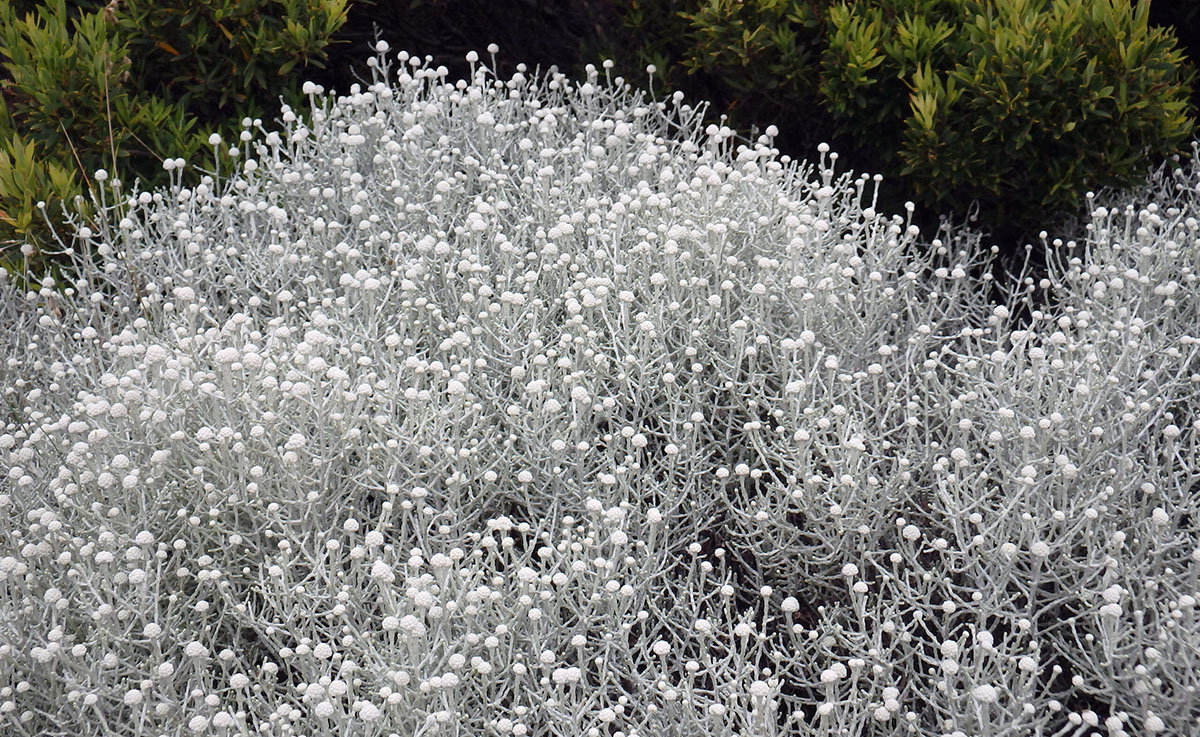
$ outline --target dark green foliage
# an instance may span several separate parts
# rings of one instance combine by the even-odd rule
[[[1150,6],[1149,23],[1153,26],[1168,28],[1172,30],[1188,60],[1194,64],[1200,63],[1200,3],[1195,0],[1153,0]],[[1190,102],[1193,110],[1200,110],[1200,84],[1193,88]]]
[[[321,66],[331,36],[345,20],[347,0],[228,0],[198,4],[187,0],[119,0],[73,3],[69,10],[63,0],[35,3],[0,0],[0,58],[4,71],[0,121],[0,266],[17,267],[24,259],[16,247],[26,241],[35,248],[31,264],[36,272],[43,266],[40,251],[56,244],[35,203],[42,200],[57,233],[69,237],[63,205],[90,221],[95,215],[90,196],[77,199],[86,190],[95,191],[90,175],[102,167],[129,186],[139,178],[142,190],[168,185],[162,159],[180,157],[192,164],[211,159],[210,132],[220,133],[225,141],[237,141],[242,117],[271,119],[277,115],[280,96],[302,116],[308,99],[298,91],[304,76],[294,73],[308,65]]]
[[[692,52],[682,63],[690,74],[700,70],[720,69],[721,81],[740,96],[751,94],[803,97],[814,92],[815,78],[795,71],[811,68],[817,59],[814,43],[820,20],[812,3],[794,3],[789,0],[764,0],[756,3],[720,2],[705,4],[692,13],[681,12],[676,15],[688,24],[687,40]]]
[[[921,203],[937,210],[977,200],[995,221],[1011,220],[1030,229],[1056,214],[1077,210],[1089,189],[1131,186],[1145,176],[1147,158],[1180,152],[1196,126],[1185,110],[1195,69],[1186,68],[1170,34],[1147,26],[1147,1],[1132,9],[1127,1],[1033,0],[895,0],[887,3],[856,1],[831,8],[832,31],[821,64],[821,93],[826,105],[853,134],[869,138],[890,163],[897,163]]]
[[[681,90],[692,100],[711,102],[710,116],[726,116],[726,124],[744,133],[776,122],[781,130],[777,143],[784,152],[809,156],[818,141],[835,141],[831,117],[818,107],[816,65],[819,61],[826,0],[687,0],[683,3],[665,0],[618,0],[613,4],[622,9],[621,24],[600,29],[592,55],[615,59],[615,72],[635,81],[645,79],[645,67],[651,63],[657,68],[655,87],[660,93]]]
[[[495,59],[495,70],[502,79],[512,76],[518,64],[524,64],[530,74],[539,66],[544,74],[552,66],[576,80],[584,78],[586,64],[599,65],[605,54],[594,43],[601,30],[620,25],[619,8],[612,0],[396,0],[369,7],[351,6],[346,23],[334,37],[341,43],[330,48],[326,69],[306,72],[307,79],[344,93],[354,81],[372,79],[367,63],[368,49],[379,38],[389,43],[393,53],[403,51],[432,60],[433,67],[446,66],[450,81],[470,77],[470,66],[464,59],[469,50],[477,52],[490,69],[494,61],[485,49],[493,42],[500,47]],[[643,67],[626,79],[634,85],[643,85],[647,78]]]

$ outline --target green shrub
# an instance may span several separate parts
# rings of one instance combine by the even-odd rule
[[[345,20],[347,0],[195,3],[182,0],[135,0],[73,3],[69,13],[64,0],[39,3],[33,13],[28,4],[0,0],[0,53],[5,71],[0,121],[0,265],[12,269],[24,260],[18,247],[28,242],[32,262],[39,263],[41,250],[52,243],[51,230],[36,207],[43,200],[52,221],[63,212],[63,205],[92,188],[91,174],[105,166],[117,179],[140,179],[145,189],[168,185],[169,177],[161,165],[166,155],[193,163],[211,149],[206,137],[214,131],[236,141],[240,118],[258,118],[275,109],[280,97],[299,110],[301,76],[294,71],[308,65],[321,67],[329,39]],[[86,221],[94,215],[86,196],[77,209]]]
[[[749,3],[721,0],[703,5],[693,13],[679,13],[680,17],[689,22],[692,31],[688,36],[691,52],[683,62],[688,71],[721,69],[721,81],[741,97],[751,94],[780,95],[799,97],[812,93],[814,78],[802,71],[811,68],[817,58],[812,41],[819,21],[811,3],[794,3],[789,0],[764,0]]]
[[[1179,41],[1181,49],[1193,63],[1200,55],[1200,4],[1192,0],[1155,0],[1151,4],[1149,19],[1150,25],[1170,28]],[[1193,87],[1190,103],[1193,109],[1200,109],[1200,87]]]
[[[1151,163],[1182,153],[1195,125],[1186,110],[1195,68],[1178,52],[1173,34],[1147,24],[1148,1],[1132,7],[1128,0],[855,0],[835,3],[824,0],[722,0],[680,3],[634,0],[625,16],[630,35],[646,38],[633,58],[658,64],[672,84],[681,72],[713,74],[730,93],[725,100],[731,126],[745,130],[752,123],[820,127],[824,119],[804,107],[815,104],[835,122],[836,144],[862,167],[879,166],[883,173],[900,179],[905,194],[929,210],[962,214],[977,203],[983,222],[1003,223],[1006,231],[1023,233],[1079,206],[1088,189],[1135,184]],[[753,120],[736,112],[750,107],[758,114]]]
[[[646,65],[656,66],[656,79],[669,90],[685,90],[690,97],[705,97],[711,104],[712,113],[727,115],[727,124],[738,130],[751,130],[753,121],[764,125],[784,120],[783,110],[800,100],[814,101],[817,88],[816,65],[819,59],[824,0],[724,0],[675,2],[667,0],[631,0],[617,3],[622,9],[622,27],[600,32],[595,53],[615,59],[615,72],[634,80],[643,78]]]
[[[973,200],[995,207],[994,219],[1033,222],[1080,207],[1085,192],[1102,186],[1133,186],[1144,174],[1148,157],[1168,157],[1189,140],[1196,124],[1185,109],[1195,69],[1185,64],[1171,33],[1147,26],[1148,1],[1131,8],[1128,0],[1095,2],[1027,0],[896,0],[886,3],[856,1],[831,7],[829,45],[822,58],[820,92],[827,106],[849,130],[876,145],[884,156],[898,162],[920,201],[935,208]]]

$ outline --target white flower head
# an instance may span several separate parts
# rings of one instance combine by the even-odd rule
[[[373,722],[379,719],[382,714],[378,707],[369,702],[363,702],[360,707],[358,713],[359,718],[367,722]]]
[[[989,684],[983,684],[975,687],[972,691],[972,695],[974,699],[982,703],[989,704],[995,703],[999,700],[999,695],[996,688]]]
[[[187,657],[199,659],[206,658],[208,654],[207,648],[201,643],[197,641],[190,641],[185,647],[184,652]]]

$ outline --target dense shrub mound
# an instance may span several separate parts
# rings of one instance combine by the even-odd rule
[[[187,189],[174,159],[169,192],[105,191],[103,232],[76,231],[103,259],[80,265],[80,280],[27,293],[0,284],[0,382],[8,410],[0,444],[0,731],[7,735],[545,735],[549,736],[984,735],[1182,734],[1195,729],[1197,672],[1196,383],[1196,165],[1168,209],[1095,209],[1085,235],[1042,287],[1060,292],[1061,314],[1035,312],[1031,329],[1012,331],[1005,320],[1025,294],[988,305],[961,235],[926,244],[904,218],[874,211],[872,177],[835,174],[830,153],[816,167],[776,158],[768,139],[731,151],[728,129],[697,130],[698,112],[679,98],[648,104],[617,80],[492,76],[485,66],[456,84],[404,53],[395,72],[379,57],[370,89],[318,103],[308,130],[284,107],[285,133],[269,132],[237,155],[214,137],[216,170]]]

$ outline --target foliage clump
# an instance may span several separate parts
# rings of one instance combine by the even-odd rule
[[[980,249],[969,231],[926,242],[906,217],[877,210],[880,177],[836,173],[828,146],[814,165],[779,157],[770,128],[753,146],[731,146],[731,129],[710,125],[678,94],[649,104],[607,69],[575,84],[561,74],[494,76],[494,58],[458,82],[401,52],[398,70],[376,58],[374,84],[332,101],[310,82],[311,124],[284,106],[282,133],[243,119],[255,152],[194,182],[173,166],[170,189],[124,193],[101,186],[96,224],[74,230],[99,255],[68,282],[28,272],[31,288],[0,282],[0,390],[9,412],[0,433],[0,733],[19,735],[359,734],[578,735],[1047,735],[1081,737],[1102,723],[1115,733],[1194,733],[1200,533],[1196,348],[1200,166],[1194,160],[1167,207],[1092,202],[1090,221],[1040,288],[1060,292],[1060,312],[1034,311],[1029,329],[1011,330],[1011,310],[1029,295],[1014,285],[1005,305],[987,305],[969,277]]]

